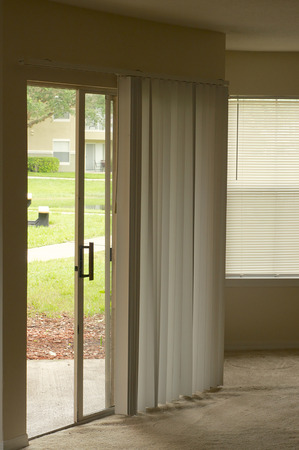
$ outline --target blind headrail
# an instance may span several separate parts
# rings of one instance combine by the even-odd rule
[[[223,79],[213,80],[201,79],[196,77],[174,76],[163,74],[145,72],[137,70],[133,71],[108,67],[101,67],[88,65],[84,65],[51,60],[47,58],[43,59],[20,58],[17,63],[21,66],[29,66],[33,67],[57,69],[68,70],[73,70],[87,72],[113,74],[117,76],[127,76],[147,78],[153,78],[177,81],[214,85],[227,87],[229,83]]]

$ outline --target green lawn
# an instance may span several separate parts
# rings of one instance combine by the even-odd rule
[[[49,222],[49,227],[42,227],[28,226],[28,248],[32,248],[71,241],[75,240],[75,185],[74,174],[63,180],[61,176],[66,174],[47,174],[34,174],[32,178],[28,178],[28,192],[32,193],[32,202],[28,210],[28,220],[34,220],[38,218],[38,206],[49,206],[50,211]],[[44,313],[48,316],[60,316],[63,312],[73,316],[74,310],[74,258],[66,258],[46,261],[36,261],[28,264],[28,314]],[[105,186],[103,174],[88,174],[92,176],[85,181],[85,215],[84,220],[85,238],[104,236],[105,224],[104,206],[105,202]],[[84,315],[91,315],[104,312],[104,257],[103,252],[96,252],[95,257],[95,280],[90,282],[85,279],[84,306]]]
[[[28,172],[28,177],[33,177],[60,178],[75,178],[75,173],[73,172],[64,172],[48,173],[32,172]],[[106,174],[102,173],[87,173],[86,172],[85,177],[89,179],[104,179]]]
[[[32,195],[32,202],[28,210],[28,220],[34,220],[38,218],[38,206],[48,206],[50,210],[50,227],[36,227],[32,226],[28,227],[28,248],[40,247],[40,246],[70,241],[74,241],[75,219],[75,183],[74,179],[60,179],[30,178],[28,181],[28,190]],[[104,235],[104,218],[105,196],[105,184],[103,179],[87,179],[85,183],[85,223],[85,238],[89,238]]]
[[[58,317],[63,313],[73,316],[74,312],[74,258],[61,259],[45,261],[37,261],[29,263],[28,272],[28,314],[43,313],[50,317]],[[104,274],[104,252],[97,252],[95,255],[95,268],[93,281],[85,280],[84,310],[84,314],[88,316],[98,313],[104,313],[105,307]]]
[[[59,243],[74,241],[75,237],[75,214],[73,213],[66,214],[60,213],[55,213],[50,211],[49,227],[38,227],[32,226],[28,227],[28,248],[32,248]],[[104,214],[96,213],[86,215],[85,226],[85,236],[89,238],[101,236],[104,236],[105,222],[104,224],[105,218]],[[38,215],[37,211],[29,211],[28,218],[30,220],[35,220]]]
[[[37,210],[39,206],[49,206],[50,209],[54,211],[74,211],[75,203],[75,180],[71,178],[69,179],[63,179],[29,178],[27,191],[32,194],[32,202],[29,208]],[[95,207],[97,204],[99,207],[105,205],[105,185],[104,180],[87,179],[85,183],[85,198],[86,208]]]

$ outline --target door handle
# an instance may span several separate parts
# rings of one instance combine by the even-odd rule
[[[81,245],[79,248],[80,252],[79,263],[79,277],[82,278],[89,277],[89,281],[94,280],[94,243],[90,242],[88,246]],[[84,249],[89,249],[89,272],[88,274],[84,274]]]

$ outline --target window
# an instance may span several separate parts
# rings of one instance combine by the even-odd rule
[[[54,121],[70,121],[70,113],[68,112],[63,112],[65,113],[56,114],[55,113],[53,117]]]
[[[105,118],[106,117],[97,115],[99,116],[94,119],[95,120],[90,119],[86,119],[85,124],[85,130],[88,131],[104,131],[105,129]]]
[[[228,278],[250,277],[254,278],[263,277],[270,278],[274,277],[289,278],[299,277],[299,100],[283,99],[230,99],[229,104],[228,174],[226,274]]]
[[[70,141],[68,140],[53,140],[53,156],[58,158],[61,164],[69,164],[69,153]]]

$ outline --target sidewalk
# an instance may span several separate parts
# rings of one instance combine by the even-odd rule
[[[74,360],[27,360],[27,415],[28,435],[31,437],[59,428],[70,425],[74,422]],[[84,414],[90,414],[95,413],[105,408],[105,359],[93,359],[95,360],[84,359]]]
[[[50,245],[36,248],[28,249],[28,263],[34,261],[47,261],[47,260],[63,258],[74,257],[74,250],[75,246],[74,242],[66,242],[66,243]],[[84,241],[84,245],[88,245],[89,242],[94,242],[94,251],[96,252],[105,250],[105,239],[104,235],[99,237],[91,238]]]

